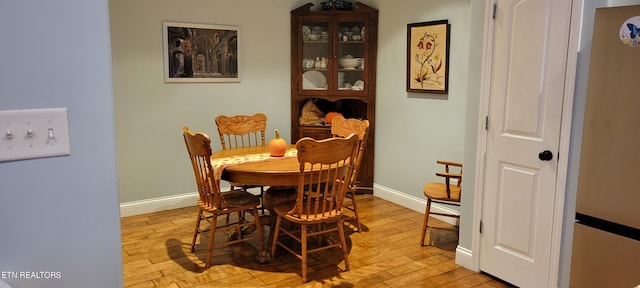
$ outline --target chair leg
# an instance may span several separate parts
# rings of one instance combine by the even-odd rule
[[[241,225],[245,224],[245,211],[238,211],[238,221],[239,225]],[[245,238],[243,236],[243,235],[241,226],[238,226],[237,231],[239,239]]]
[[[275,225],[270,226],[274,229],[269,233],[273,236],[269,236],[272,238],[271,249],[271,257],[273,258],[275,255],[276,250],[277,246],[278,238],[279,231],[282,219],[279,215],[276,219],[275,224]]]
[[[427,201],[425,213],[423,222],[421,239],[420,244],[421,246],[425,246],[424,242],[425,240],[426,232],[428,225],[427,226],[429,217],[431,203],[431,199],[428,198]]]
[[[208,250],[206,262],[206,266],[207,268],[211,266],[211,260],[213,247],[215,234],[217,226],[217,215],[214,214],[213,218],[212,219],[210,233],[210,237],[208,246]]]
[[[302,267],[301,272],[302,278],[302,282],[305,283],[307,282],[307,264],[308,258],[307,251],[308,247],[307,238],[307,225],[302,224],[301,227],[301,257]]]
[[[194,233],[192,241],[191,249],[191,253],[195,251],[195,246],[197,238],[198,235],[200,231],[199,230],[200,225],[203,214],[203,210],[199,210],[199,212],[197,216],[197,219]]]
[[[259,209],[261,213],[261,215],[265,215],[265,211],[266,209],[264,205],[264,186],[260,186],[260,200],[261,204]]]
[[[316,239],[317,240],[317,244],[315,245],[321,246],[322,244],[322,239],[323,233],[319,233],[321,234],[317,234]],[[323,231],[325,226],[324,227],[324,223],[320,223],[316,225],[316,226],[317,231]]]
[[[338,224],[339,237],[340,237],[341,244],[341,248],[343,252],[343,255],[345,263],[345,271],[348,271],[350,268],[348,258],[348,252],[344,230],[343,224],[341,220]]]
[[[358,232],[361,232],[362,230],[359,216],[358,211],[356,199],[356,194],[355,190],[353,190],[349,193],[351,194],[351,199],[356,222],[356,227],[357,225]]]

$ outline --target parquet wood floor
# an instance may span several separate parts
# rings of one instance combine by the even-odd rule
[[[279,249],[272,262],[265,264],[256,263],[257,240],[216,249],[213,253],[212,267],[204,269],[207,236],[198,239],[195,254],[189,251],[197,210],[195,206],[121,218],[122,236],[122,254],[124,266],[124,283],[127,288],[161,287],[166,288],[205,287],[443,287],[510,287],[487,275],[475,273],[455,264],[455,248],[457,244],[457,236],[455,232],[435,230],[427,234],[434,242],[433,246],[423,247],[419,245],[423,214],[370,195],[357,195],[363,231],[359,233],[347,227],[346,231],[349,250],[350,271],[340,271],[344,266],[340,250],[332,249],[309,257],[309,282],[302,284],[300,274],[300,261],[291,254]],[[217,234],[216,242],[226,240],[225,234]],[[269,231],[265,229],[265,243]]]

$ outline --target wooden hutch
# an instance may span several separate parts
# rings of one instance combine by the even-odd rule
[[[336,2],[322,2],[329,7],[316,7],[311,3],[291,11],[291,138],[292,143],[305,136],[320,139],[331,137],[331,126],[323,121],[322,116],[330,112],[339,112],[347,118],[367,119],[371,123],[365,153],[361,165],[358,179],[361,192],[372,193],[374,164],[376,78],[377,37],[378,10],[358,2],[348,7],[337,5],[346,3],[340,0]],[[317,108],[321,113],[314,113],[310,108]]]

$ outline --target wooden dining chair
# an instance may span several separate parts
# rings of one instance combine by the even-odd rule
[[[232,115],[234,116],[221,115],[217,116],[215,120],[221,144],[223,150],[246,147],[259,146],[266,146],[265,136],[265,132],[267,124],[267,116],[262,113],[257,113],[253,115]],[[264,186],[251,185],[240,183],[230,183],[232,189],[239,187],[244,190],[255,188],[260,188],[260,194],[261,202],[264,195]],[[264,207],[260,206],[260,210],[264,213]]]
[[[343,224],[342,209],[345,194],[350,184],[353,166],[358,146],[358,139],[356,135],[346,138],[332,138],[317,140],[306,137],[299,140],[296,145],[300,169],[296,200],[277,204],[274,209],[277,215],[271,247],[271,255],[274,257],[278,245],[298,257],[302,263],[301,274],[303,283],[307,281],[307,266],[309,254],[336,247],[342,250],[345,263],[345,271],[349,270],[348,253]],[[339,236],[339,241],[320,241],[320,236],[337,231]],[[300,249],[290,247],[284,239],[291,238],[300,244]],[[317,244],[309,246],[309,236],[318,236]],[[283,220],[287,221],[289,225],[283,225]],[[281,240],[278,236],[289,236]]]
[[[357,178],[366,145],[369,128],[369,121],[352,118],[347,119],[342,116],[336,116],[332,119],[331,134],[335,137],[346,137],[355,133],[359,139],[357,156],[356,156],[353,168],[351,183],[345,197],[349,199],[344,205],[344,208],[353,212],[356,223],[356,226],[359,232],[363,230],[362,229],[358,212],[356,198],[356,192],[358,189],[358,183]]]
[[[429,215],[439,215],[459,219],[459,214],[435,212],[431,211],[431,203],[437,203],[457,206],[460,207],[461,194],[462,172],[462,164],[460,163],[450,161],[438,160],[436,163],[444,165],[444,172],[436,172],[436,176],[443,177],[444,182],[429,182],[424,185],[423,192],[427,199],[426,209],[424,217],[420,245],[424,246],[425,239],[427,228],[436,229],[458,231],[458,227],[441,227],[428,225]],[[452,179],[458,180],[452,183]],[[452,170],[458,170],[456,173]],[[453,167],[456,167],[460,169],[451,168]]]
[[[244,237],[244,232],[260,227],[258,209],[261,202],[257,196],[240,189],[221,192],[214,178],[214,171],[210,160],[212,152],[209,136],[203,133],[193,133],[184,125],[183,130],[183,136],[194,172],[199,198],[197,204],[199,209],[191,249],[194,253],[198,234],[204,233],[208,228],[210,230],[206,262],[206,267],[210,267],[213,248],[256,239],[259,241],[259,255],[263,253],[264,247],[262,229],[255,229],[258,233],[251,237]],[[229,239],[219,245],[214,242],[215,236],[218,231],[228,231],[238,235],[236,239]],[[251,222],[246,219],[246,210],[252,210],[253,218]],[[211,226],[204,229],[200,228],[202,219],[209,222]],[[237,214],[238,219],[234,221],[229,221],[230,214]],[[218,216],[225,216],[227,221],[218,222]]]

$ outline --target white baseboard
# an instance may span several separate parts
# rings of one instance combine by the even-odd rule
[[[456,250],[455,263],[465,268],[473,271],[475,270],[474,268],[472,255],[472,251],[466,248],[459,246],[457,246]],[[480,271],[476,271],[474,272],[478,272]]]
[[[197,204],[199,197],[198,192],[192,192],[183,194],[147,199],[121,203],[120,206],[120,216],[125,217],[161,211],[186,207],[198,205]],[[231,188],[228,186],[222,186],[221,190],[227,190]]]
[[[426,199],[419,198],[411,195],[406,194],[390,188],[375,184],[374,183],[373,191],[375,196],[424,214],[426,205]],[[456,249],[456,264],[468,269],[473,270],[473,259],[471,250],[458,246]],[[433,203],[431,209],[435,212],[453,213],[458,214],[459,212],[448,207]],[[458,219],[447,217],[442,217],[438,215],[434,215],[433,217],[452,225],[459,225]]]
[[[374,196],[378,197],[402,206],[423,214],[425,213],[426,203],[426,199],[415,197],[387,187],[376,184],[373,187]],[[450,208],[433,202],[431,209],[432,211],[442,213],[459,214],[459,211]],[[459,219],[436,215],[431,217],[433,217],[447,223],[454,225],[459,225]]]
[[[123,217],[155,212],[166,210],[174,209],[196,205],[199,196],[197,192],[182,194],[141,200],[122,203],[120,205],[120,216]]]

